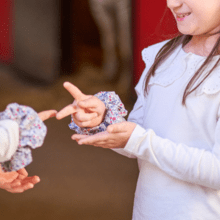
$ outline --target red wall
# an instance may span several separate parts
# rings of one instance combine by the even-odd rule
[[[13,49],[14,45],[13,44],[12,27],[13,21],[12,16],[13,0],[0,0],[0,62],[8,63],[9,62],[13,59]]]
[[[140,77],[145,66],[142,60],[141,56],[141,52],[144,48],[148,46],[164,40],[172,38],[178,31],[176,27],[176,23],[171,12],[166,6],[166,1],[157,0],[151,1],[153,0],[134,0],[133,7],[133,48],[134,70],[134,76],[133,81],[135,86],[136,85]],[[160,23],[163,16],[164,18],[161,23]]]

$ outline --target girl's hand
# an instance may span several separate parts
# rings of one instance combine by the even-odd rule
[[[124,148],[128,141],[132,133],[136,126],[136,124],[132,122],[120,122],[122,123],[118,123],[111,125],[108,126],[106,131],[105,132],[101,132],[92,136],[83,135],[77,134],[72,135],[72,139],[77,141],[79,145],[85,144],[87,145],[91,145],[104,148]]]
[[[21,193],[29,189],[33,188],[36,183],[40,182],[40,178],[37,176],[28,177],[28,174],[25,168],[23,168],[17,171],[9,172],[4,173],[1,168],[1,165],[0,168],[0,188],[12,193]]]
[[[64,82],[64,86],[69,92],[73,97],[75,99],[73,103],[67,106],[60,111],[58,112],[56,117],[58,120],[72,114],[73,119],[74,123],[80,127],[94,127],[100,124],[103,120],[105,112],[105,104],[95,96],[87,95],[83,94],[77,87],[72,84],[68,82]]]
[[[14,193],[20,193],[25,191],[34,187],[34,185],[40,181],[40,178],[37,176],[28,177],[28,174],[25,168],[23,168],[15,172],[16,171],[8,172],[3,172],[0,165],[0,188],[4,189],[9,192]],[[43,111],[37,114],[42,121],[44,121],[52,117],[56,116],[57,111],[55,110],[46,110],[48,111]]]
[[[57,111],[55,110],[45,110],[47,111],[43,111],[39,113],[38,114],[39,118],[43,121],[44,121],[52,117],[55,117],[57,113]]]

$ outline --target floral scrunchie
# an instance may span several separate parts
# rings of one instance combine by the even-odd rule
[[[16,171],[28,165],[32,162],[31,148],[34,149],[38,147],[42,146],[45,137],[47,132],[47,128],[39,117],[37,113],[31,108],[26,106],[18,105],[17,103],[13,103],[8,105],[4,112],[0,112],[0,120],[8,119],[13,120],[17,122],[19,126],[19,144],[18,148],[15,153],[9,161],[4,162],[0,163],[4,172]]]
[[[100,132],[105,131],[108,125],[118,123],[125,121],[124,117],[127,115],[127,111],[124,106],[119,97],[115,92],[100,92],[94,95],[101,100],[105,105],[107,110],[106,113],[104,120],[101,124],[95,127],[91,128],[82,128],[76,125],[72,119],[70,125],[69,123],[69,128],[73,130],[77,133],[80,134],[89,135],[93,135]]]

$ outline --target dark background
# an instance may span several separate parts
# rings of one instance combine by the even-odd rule
[[[30,106],[39,112],[48,109],[60,110],[74,100],[62,86],[63,82],[69,81],[76,85],[86,94],[94,94],[100,91],[116,91],[120,96],[126,107],[130,112],[134,99],[131,90],[128,85],[124,84],[125,78],[118,79],[118,81],[113,83],[106,81],[101,68],[102,64],[102,52],[99,31],[90,13],[87,0],[77,1],[59,1],[53,0],[37,1],[18,0],[13,6],[13,43],[14,48],[13,57],[9,64],[3,63],[0,67],[0,111],[4,110],[7,104],[15,102]],[[34,162],[26,168],[30,175],[38,175],[42,180],[34,188],[21,194],[12,194],[0,189],[0,218],[10,220],[14,219],[19,220],[58,219],[67,220],[71,219],[78,220],[130,220],[132,215],[133,200],[138,172],[136,160],[126,158],[110,150],[103,149],[90,146],[80,146],[70,138],[73,133],[68,127],[70,116],[60,121],[53,118],[45,122],[48,128],[48,134],[42,147],[33,151]]]

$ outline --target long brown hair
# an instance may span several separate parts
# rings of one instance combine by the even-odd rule
[[[155,72],[158,67],[169,57],[176,48],[181,44],[183,48],[192,38],[193,37],[190,35],[180,35],[176,37],[175,37],[166,43],[160,50],[157,54],[155,60],[153,64],[149,70],[145,78],[145,96],[147,93],[147,87],[149,83],[151,77],[155,75]],[[196,72],[191,79],[186,87],[184,92],[182,101],[182,105],[186,105],[186,99],[188,95],[197,89],[218,65],[220,61],[220,57],[214,66],[203,78],[198,84],[195,88],[192,89],[194,83],[198,80],[202,73],[215,55],[219,54],[220,38],[220,36],[209,55],[201,66]]]

